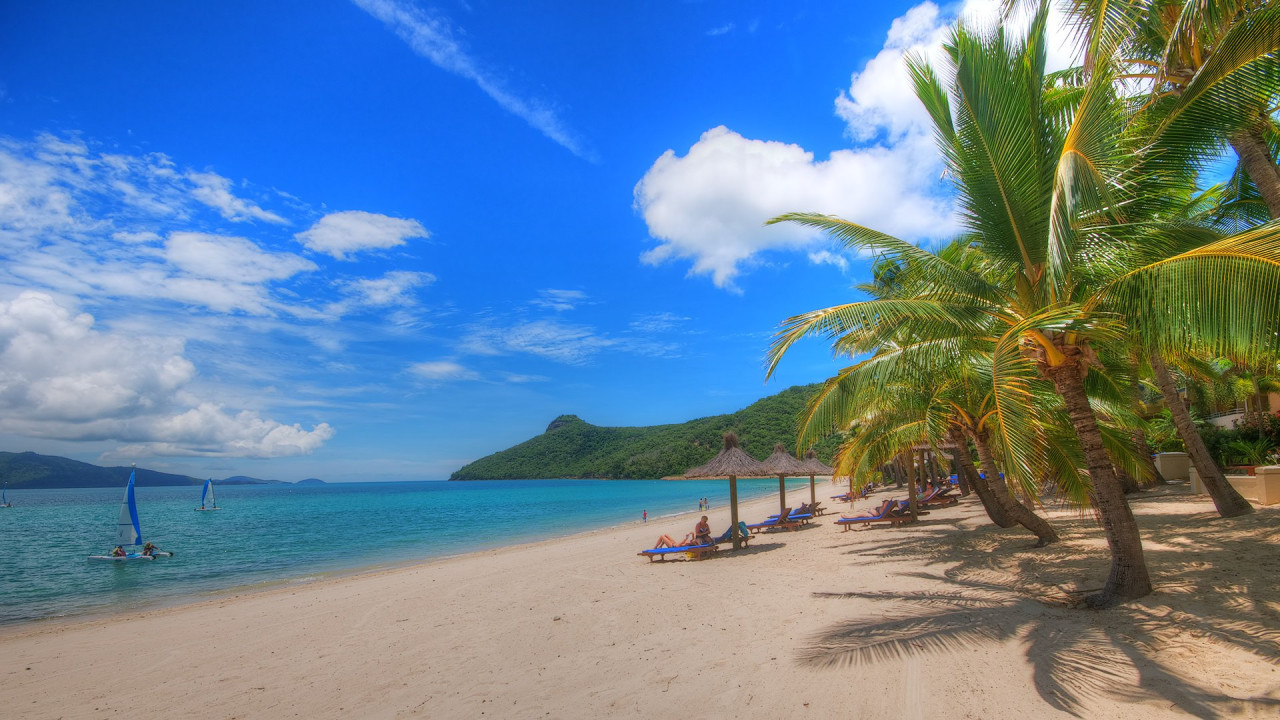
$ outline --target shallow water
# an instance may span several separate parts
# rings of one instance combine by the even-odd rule
[[[90,561],[87,556],[110,552],[123,489],[8,490],[12,508],[0,509],[0,553],[10,559],[0,577],[0,624],[155,606],[241,588],[295,581],[323,575],[429,559],[640,521],[646,509],[650,519],[697,509],[698,498],[707,496],[715,507],[727,503],[727,485],[724,481],[596,480],[528,480],[514,481],[363,483],[312,485],[217,486],[218,512],[197,512],[201,487],[137,487],[136,496],[143,538],[176,555],[151,561],[112,562]],[[777,492],[777,479],[738,481],[742,500]]]

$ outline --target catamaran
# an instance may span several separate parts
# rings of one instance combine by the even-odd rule
[[[7,508],[11,508],[12,504],[7,499],[7,482],[0,489],[0,507]]]
[[[201,506],[194,509],[200,511],[219,510],[214,492],[211,478],[204,483],[201,499]]]
[[[116,538],[116,544],[121,554],[100,555],[90,556],[91,560],[123,561],[142,560],[152,560],[157,556],[170,557],[173,553],[156,549],[149,543],[144,544],[141,533],[134,492],[136,469],[134,469],[130,476],[118,518]],[[127,551],[126,548],[141,548]]]

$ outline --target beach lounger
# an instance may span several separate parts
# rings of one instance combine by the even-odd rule
[[[752,537],[747,525],[744,521],[739,521],[738,525],[739,529],[739,535],[745,545]],[[731,531],[732,533],[732,526],[724,533],[713,540],[713,543],[719,544],[732,542]]]
[[[804,504],[799,508],[791,512],[787,517],[787,521],[799,521],[802,523],[806,523],[813,518],[813,514],[811,508],[808,504]],[[768,520],[775,520],[780,516],[776,514],[768,516]]]
[[[959,498],[948,495],[951,490],[950,485],[936,489],[917,501],[919,506],[937,508],[958,504]]]
[[[700,560],[719,549],[715,542],[706,544],[647,549],[637,554],[648,558],[651,562],[655,559],[664,560],[667,556],[682,553],[687,553],[690,560]]]
[[[792,519],[790,508],[785,508],[779,516],[770,518],[763,522],[749,525],[747,527],[754,532],[771,531],[780,529],[793,530],[801,526],[805,521],[802,519]]]
[[[893,526],[897,526],[915,521],[909,511],[909,501],[886,500],[872,515],[852,516],[843,516],[833,524],[844,526],[846,531],[855,525],[861,525],[868,528],[872,523],[885,522]]]

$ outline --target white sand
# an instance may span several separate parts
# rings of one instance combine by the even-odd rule
[[[333,580],[106,620],[29,624],[0,631],[0,718],[393,718],[596,718],[1044,718],[1280,717],[1280,529],[1280,510],[1263,508],[1245,519],[1218,520],[1208,502],[1176,488],[1145,493],[1135,503],[1158,591],[1139,602],[1102,612],[1068,608],[1076,590],[1100,587],[1108,565],[1101,533],[1090,521],[1060,510],[1050,513],[1065,542],[1036,551],[1028,534],[987,524],[975,499],[929,514],[916,526],[842,533],[828,514],[807,530],[759,536],[748,550],[697,562],[650,563],[634,554],[664,532],[680,537],[692,527],[694,516]],[[743,518],[755,521],[776,510],[777,498],[748,504]],[[709,513],[716,533],[728,525],[726,508]],[[795,505],[808,498],[808,488],[790,494]]]

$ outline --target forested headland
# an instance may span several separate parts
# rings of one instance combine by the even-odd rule
[[[598,427],[570,414],[557,417],[542,434],[523,443],[472,462],[452,474],[450,480],[580,478],[637,479],[674,476],[711,459],[721,448],[723,432],[737,432],[744,450],[761,460],[768,456],[777,442],[794,452],[798,418],[819,385],[794,386],[733,413],[702,418],[678,424],[641,427]],[[829,463],[840,438],[830,437],[814,449],[820,459]]]

